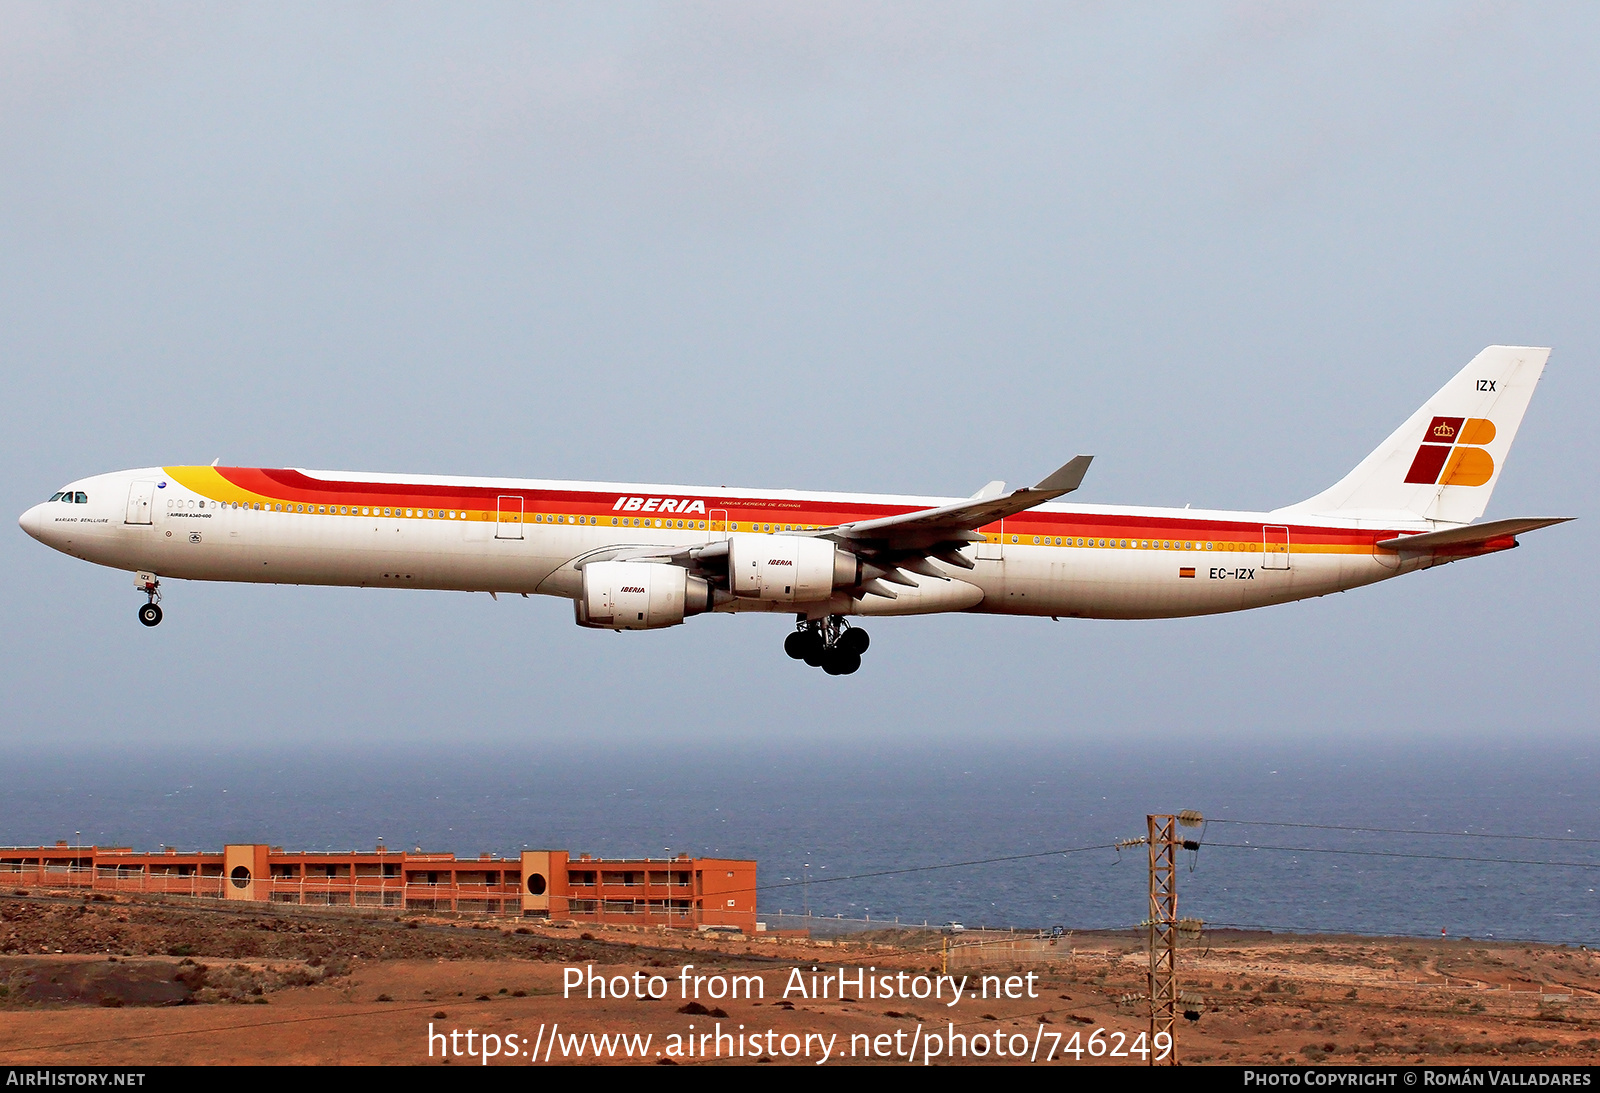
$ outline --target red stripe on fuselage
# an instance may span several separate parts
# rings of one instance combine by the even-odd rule
[[[293,469],[217,467],[216,472],[239,488],[284,502],[495,511],[502,496],[521,496],[525,511],[646,519],[686,519],[685,514],[615,510],[619,498],[644,494],[613,491],[542,489],[496,485],[474,486],[396,482],[369,482],[314,478]],[[1033,510],[1005,519],[1006,537],[1056,537],[1261,543],[1264,521],[1233,521]],[[707,513],[694,512],[694,520],[709,520],[712,512],[726,511],[731,523],[826,527],[920,510],[919,505],[749,497],[709,497],[686,492],[660,495],[702,502]],[[1375,542],[1397,536],[1396,532],[1289,525],[1290,550],[1323,547],[1371,549]],[[978,530],[998,535],[1003,527],[997,521]]]

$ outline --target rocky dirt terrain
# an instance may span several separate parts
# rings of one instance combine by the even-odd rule
[[[954,1063],[1042,1061],[1053,1044],[1057,1062],[1096,1062],[1140,1063],[1137,1056],[1094,1056],[1087,1038],[1102,1029],[1096,1047],[1129,1047],[1146,1027],[1144,952],[1138,937],[1079,933],[1041,960],[953,966],[972,991],[961,999],[865,997],[853,978],[817,997],[811,987],[842,968],[937,983],[947,943],[971,945],[983,938],[894,929],[832,943],[790,938],[705,938],[655,931],[460,921],[411,915],[366,917],[315,909],[142,901],[31,893],[0,895],[0,1062],[135,1065],[173,1063],[479,1063],[492,1036],[494,1063],[635,1062],[698,1065],[817,1062],[829,1039],[829,1061],[922,1062],[937,1038],[939,1063],[960,1042]],[[1179,1058],[1186,1063],[1590,1063],[1600,1060],[1600,968],[1589,950],[1523,944],[1233,933],[1205,936],[1180,954],[1180,975],[1193,1019],[1179,1020]],[[607,997],[563,996],[570,968],[607,979]],[[590,1034],[651,1036],[628,1047],[560,1039]],[[755,985],[755,997],[730,997],[726,985],[736,975]],[[698,999],[682,997],[693,975],[706,977]],[[648,998],[652,975],[665,999]]]

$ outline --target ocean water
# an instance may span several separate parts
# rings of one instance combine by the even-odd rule
[[[282,752],[162,750],[105,754],[5,753],[0,842],[30,846],[62,839],[153,849],[163,845],[215,849],[228,842],[268,842],[291,849],[413,847],[470,855],[546,847],[607,856],[717,855],[758,859],[761,910],[863,920],[1081,929],[1131,926],[1146,916],[1145,848],[1116,851],[1106,844],[1144,834],[1146,813],[1198,809],[1207,817],[1199,850],[1180,856],[1180,914],[1210,922],[1288,931],[1497,938],[1600,944],[1600,763],[1585,743],[1560,742],[1341,751],[1337,746],[1207,745],[1148,748],[1001,745],[922,751],[823,749],[792,742],[747,749],[570,750],[562,754],[501,748],[480,756],[429,750]],[[1324,825],[1335,829],[1252,826],[1263,821]]]

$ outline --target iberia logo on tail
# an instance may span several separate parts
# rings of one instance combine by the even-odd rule
[[[1495,466],[1492,458],[1483,446],[1492,442],[1496,434],[1494,423],[1483,418],[1433,417],[1405,479],[1407,484],[1478,486],[1486,483],[1493,477]]]

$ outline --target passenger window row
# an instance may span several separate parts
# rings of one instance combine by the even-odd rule
[[[647,518],[621,518],[613,517],[611,523],[615,526],[653,527],[667,529],[705,529],[707,525],[705,521],[666,520]],[[594,518],[590,518],[590,522],[594,522]],[[583,522],[581,517],[578,522]]]
[[[234,502],[210,501],[208,507],[235,510],[361,516],[377,516],[399,518],[455,519],[467,520],[468,512],[456,510],[433,510],[327,505],[318,505],[286,503]],[[180,499],[168,498],[167,509],[190,508],[207,509],[208,501],[192,499],[186,503]]]
[[[211,502],[210,507],[223,509],[374,517],[467,520],[467,511],[449,510],[248,502]],[[1255,550],[1255,544],[1178,541],[1155,541],[1058,538],[1034,536],[1031,541],[1036,545],[1176,550],[1215,550],[1234,552]],[[707,521],[612,517],[611,526],[650,527],[667,529],[706,530]],[[538,523],[593,525],[599,522],[598,516],[532,514],[532,521]],[[817,530],[818,525],[780,525],[747,523],[748,530],[760,533]],[[50,502],[85,504],[89,500],[85,491],[61,491],[50,496]],[[167,509],[195,508],[204,509],[209,506],[207,500],[168,498]],[[730,531],[740,531],[740,522],[727,524]],[[1009,542],[1019,544],[1019,536],[1012,535]]]
[[[169,497],[166,506],[169,510],[186,508],[199,509],[220,509],[393,518],[467,520],[469,512],[458,510],[426,509],[362,506],[316,505],[297,503],[253,502],[223,502]],[[707,521],[612,517],[611,526],[652,527],[666,529],[706,530]],[[533,523],[597,525],[600,518],[593,516],[538,513],[530,516]],[[745,525],[749,531],[767,533],[817,530],[821,525],[794,525],[749,523]],[[49,500],[73,503],[88,503],[85,492],[64,491],[52,496]],[[742,530],[738,521],[726,525],[732,531]]]
[[[804,531],[819,530],[820,525],[795,525],[750,523],[748,527],[749,531],[755,533],[771,533],[795,531]],[[740,530],[740,526],[737,521],[730,524],[731,530],[736,531]]]

